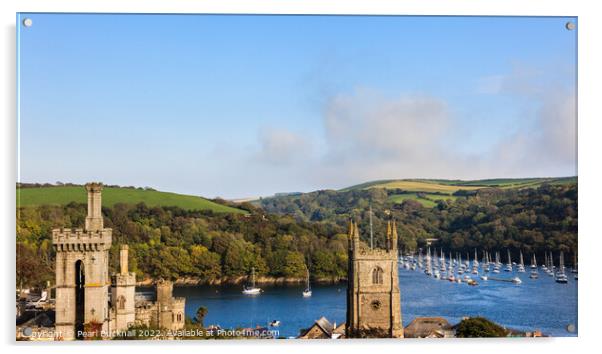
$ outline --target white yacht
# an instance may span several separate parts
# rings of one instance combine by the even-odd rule
[[[517,272],[521,273],[525,273],[525,269],[524,264],[522,250],[520,252],[520,262],[517,268]]]
[[[564,258],[562,250],[560,253],[560,260],[559,269],[557,273],[556,272],[555,281],[558,283],[560,283],[564,284],[568,283],[568,277],[566,276],[564,264]]]
[[[255,284],[255,269],[253,266],[252,271],[252,277],[251,286],[243,286],[243,290],[242,293],[248,295],[255,295],[259,294],[263,291],[261,288],[257,288]]]
[[[310,285],[309,269],[308,271],[307,269],[306,283],[306,287],[302,294],[304,298],[305,297],[311,297],[312,295],[312,291]]]
[[[530,276],[528,276],[532,279],[538,279],[539,274],[538,273],[536,259],[535,255],[534,253],[532,258],[531,265],[531,269]]]
[[[496,252],[496,259],[494,265],[493,271],[491,272],[498,274],[496,273],[500,273],[500,266],[501,264],[499,258],[499,252]]]

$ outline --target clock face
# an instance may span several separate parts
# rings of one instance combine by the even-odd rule
[[[371,308],[374,310],[379,310],[381,307],[381,302],[378,300],[373,300],[371,303]]]

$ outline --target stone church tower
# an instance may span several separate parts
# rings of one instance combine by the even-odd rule
[[[403,338],[398,271],[397,231],[395,221],[387,223],[386,249],[372,249],[360,242],[357,224],[351,221],[349,226],[348,243],[348,279],[347,302],[346,336],[350,338],[357,337],[371,338],[378,337]]]
[[[77,331],[84,331],[85,325],[105,331],[109,330],[109,304],[108,297],[110,281],[108,274],[108,265],[109,251],[112,241],[112,230],[104,228],[101,210],[101,199],[102,183],[87,183],[86,187],[88,194],[88,212],[85,222],[85,229],[53,229],[52,234],[53,245],[56,252],[56,335],[66,340],[78,337]]]

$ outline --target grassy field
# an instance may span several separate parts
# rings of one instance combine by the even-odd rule
[[[493,179],[468,181],[456,180],[447,180],[433,179],[435,180],[421,179],[385,180],[368,182],[343,189],[343,191],[358,189],[378,188],[393,189],[403,189],[404,191],[413,192],[440,193],[451,194],[459,190],[475,190],[483,188],[495,187],[500,188],[521,188],[538,187],[544,183],[557,184],[568,184],[577,183],[577,177],[564,177],[560,178],[531,178],[509,179]]]
[[[495,179],[473,180],[464,181],[462,180],[441,180],[437,179],[431,180],[421,180],[425,182],[455,186],[467,186],[488,187],[511,188],[517,188],[533,186],[538,186],[544,183],[557,184],[568,184],[577,183],[577,177],[560,177],[558,178],[503,178]]]
[[[121,203],[136,204],[142,202],[149,206],[175,206],[189,210],[212,210],[216,212],[233,213],[246,213],[245,211],[216,203],[200,197],[159,191],[124,188],[105,187],[102,194],[103,206],[110,207],[117,203]],[[22,206],[53,205],[65,205],[71,202],[87,203],[87,194],[83,186],[57,186],[55,187],[23,188],[17,188],[17,207]]]
[[[500,188],[504,189],[517,188],[536,188],[545,183],[556,185],[563,184],[573,184],[577,183],[577,177],[561,177],[559,178],[520,178],[516,179],[508,178],[464,181],[463,180],[419,179],[385,180],[372,181],[360,184],[343,189],[342,191],[347,191],[361,189],[379,188],[390,189],[398,189],[403,190],[403,193],[396,194],[389,196],[389,200],[395,203],[401,203],[405,200],[411,199],[419,202],[426,207],[432,207],[436,205],[436,200],[457,199],[452,194],[457,191],[462,190],[476,190],[486,188]],[[424,198],[420,196],[424,194]]]
[[[401,203],[406,200],[411,199],[420,202],[423,206],[428,207],[432,207],[436,206],[436,201],[441,200],[447,200],[449,199],[454,200],[458,197],[450,195],[445,195],[421,193],[425,196],[423,198],[415,193],[404,193],[402,194],[397,194],[389,196],[388,200],[397,203]]]
[[[399,189],[403,189],[404,191],[417,192],[437,192],[442,193],[451,194],[459,190],[475,190],[482,187],[470,186],[457,186],[438,183],[422,181],[405,180],[401,180],[397,181],[386,182],[382,184],[372,186],[367,188],[372,188]]]

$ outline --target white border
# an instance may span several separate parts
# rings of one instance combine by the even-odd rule
[[[7,352],[29,352],[60,351],[66,353],[100,353],[108,350],[134,348],[152,353],[174,348],[183,351],[242,351],[254,353],[274,352],[305,353],[309,351],[330,351],[365,352],[375,345],[381,350],[392,352],[484,352],[491,353],[526,352],[565,353],[595,348],[597,336],[600,329],[599,315],[600,303],[598,298],[601,288],[593,271],[597,254],[601,249],[597,218],[602,200],[600,184],[601,178],[599,153],[602,149],[600,135],[600,64],[602,60],[600,53],[602,13],[583,1],[569,1],[507,0],[500,2],[477,0],[420,0],[404,1],[382,0],[303,0],[237,1],[151,0],[57,0],[53,1],[35,0],[1,0],[2,44],[0,55],[3,84],[0,88],[3,117],[1,126],[2,172],[0,215],[2,228],[3,252],[2,292],[3,316],[1,323],[3,338],[2,344]],[[521,15],[544,16],[579,16],[579,188],[580,260],[579,311],[579,338],[561,338],[537,340],[479,340],[423,341],[409,340],[399,344],[388,341],[357,341],[308,343],[295,341],[261,342],[257,341],[205,343],[197,342],[174,343],[140,342],[123,344],[111,343],[86,343],[23,345],[14,343],[15,328],[13,320],[14,256],[16,159],[15,30],[16,12],[105,12],[166,13],[246,13],[361,14],[438,15]]]

